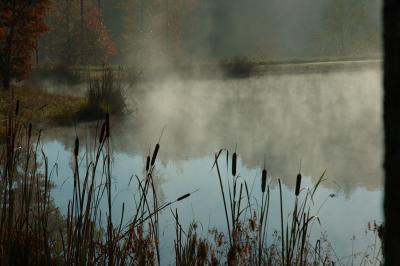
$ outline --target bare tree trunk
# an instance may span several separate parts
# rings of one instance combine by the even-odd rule
[[[398,0],[384,0],[384,110],[385,152],[384,164],[385,172],[385,187],[384,206],[385,220],[384,247],[385,265],[396,266],[400,265],[400,19],[400,4]]]

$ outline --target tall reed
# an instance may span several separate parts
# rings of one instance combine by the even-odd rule
[[[226,153],[226,163],[228,168],[229,162],[229,152],[226,150],[220,150],[215,155],[213,166],[216,170],[220,187],[229,243],[226,261],[231,265],[243,264],[254,265],[279,264],[280,265],[306,265],[311,262],[318,263],[322,262],[311,255],[315,254],[313,246],[310,240],[310,223],[316,219],[319,223],[319,218],[311,213],[311,208],[314,204],[313,199],[314,195],[323,179],[325,171],[311,189],[301,189],[301,183],[302,177],[300,173],[296,176],[296,185],[294,191],[295,199],[292,211],[288,212],[290,219],[285,219],[284,200],[281,181],[282,180],[278,179],[279,194],[280,226],[280,249],[275,249],[275,245],[269,246],[267,242],[269,213],[271,200],[270,189],[268,183],[268,173],[265,165],[261,172],[260,181],[261,199],[258,199],[249,192],[246,179],[237,173],[237,154],[235,150],[231,161],[232,173],[232,177],[228,176],[224,179],[221,173],[220,165],[219,161],[222,153]],[[243,194],[243,187],[246,192]],[[252,197],[256,200],[253,203]]]
[[[6,128],[7,132],[6,142],[2,149],[0,159],[1,164],[0,195],[0,265],[7,265],[91,265],[160,264],[159,234],[159,212],[176,202],[184,200],[191,195],[187,193],[173,201],[160,203],[157,196],[153,174],[160,146],[158,142],[151,160],[151,167],[147,167],[144,178],[135,177],[137,182],[137,189],[136,193],[138,200],[132,217],[125,219],[125,202],[118,211],[113,204],[112,146],[110,141],[111,133],[110,117],[107,113],[93,144],[93,156],[89,156],[88,151],[82,152],[80,137],[76,135],[73,150],[73,187],[65,216],[61,216],[50,194],[52,186],[51,177],[57,169],[56,164],[52,169],[48,164],[48,159],[40,147],[41,132],[35,133],[32,124],[24,125],[19,122],[20,104],[16,101],[14,111],[8,117]],[[117,222],[114,217],[115,212],[121,213],[121,219]],[[83,157],[87,157],[87,166],[81,164]],[[36,142],[32,139],[36,136]]]
[[[82,149],[82,140],[76,135],[72,152],[73,165],[71,198],[68,202],[66,214],[62,215],[51,197],[52,179],[57,173],[57,165],[49,166],[48,158],[41,149],[41,132],[30,123],[24,125],[19,119],[24,107],[16,100],[11,104],[5,127],[7,134],[5,143],[1,146],[0,161],[0,265],[161,265],[159,213],[177,202],[188,199],[192,193],[184,193],[172,201],[160,202],[156,189],[154,174],[160,150],[160,140],[156,144],[152,154],[147,156],[143,179],[135,174],[134,209],[132,217],[125,217],[126,202],[114,207],[111,119],[107,112],[91,144],[93,156]],[[293,209],[284,210],[287,200],[283,193],[281,180],[278,179],[279,201],[272,201],[270,186],[272,178],[265,165],[256,179],[262,193],[255,195],[249,190],[246,177],[241,176],[238,164],[239,157],[236,149],[230,158],[228,150],[220,150],[215,155],[213,166],[217,173],[227,231],[210,230],[214,237],[214,243],[198,236],[194,222],[185,233],[180,222],[177,210],[173,214],[175,221],[175,260],[177,265],[217,265],[226,263],[230,265],[325,265],[331,260],[323,253],[320,239],[313,243],[310,236],[313,223],[321,220],[311,212],[315,201],[315,194],[324,178],[325,171],[313,187],[306,188],[302,186],[303,176],[298,172],[295,181]],[[270,207],[273,202],[279,202],[280,227],[271,246],[269,240],[268,222],[271,218]],[[226,177],[221,172],[221,155],[226,154]],[[375,225],[376,234],[382,234],[383,227]],[[87,165],[82,164],[83,158],[87,158]],[[115,213],[120,213],[120,219],[116,220]],[[379,251],[374,253],[378,261]],[[225,231],[228,239],[223,241]]]

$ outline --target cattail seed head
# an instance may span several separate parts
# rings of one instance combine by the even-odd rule
[[[20,105],[20,101],[18,99],[16,103],[15,115],[18,116],[19,112]]]
[[[267,172],[266,169],[263,169],[262,174],[262,178],[261,189],[264,194],[266,187]]]
[[[74,153],[75,157],[77,157],[79,152],[79,140],[78,136],[76,136],[74,149]]]
[[[236,151],[234,154],[233,152],[232,159],[232,175],[235,176],[236,176],[236,172],[237,160],[237,156]]]
[[[158,152],[160,145],[157,143],[155,147],[155,149],[152,156],[151,162],[151,166],[153,166],[155,162]]]
[[[190,196],[192,194],[188,193],[178,198],[177,201],[180,201]]]
[[[150,156],[147,156],[146,165],[146,171],[149,171],[150,165]]]
[[[295,195],[298,196],[300,192],[301,180],[302,177],[300,173],[297,175],[296,182]]]

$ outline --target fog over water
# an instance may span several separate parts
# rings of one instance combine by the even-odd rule
[[[214,80],[185,80],[172,78],[157,82],[142,83],[132,91],[128,91],[129,104],[134,111],[121,121],[115,121],[113,125],[113,144],[115,151],[146,156],[157,141],[164,126],[165,131],[162,137],[160,157],[162,161],[182,162],[211,155],[220,148],[237,149],[245,167],[252,168],[260,168],[265,161],[270,173],[283,178],[287,184],[293,185],[294,179],[285,179],[291,177],[298,171],[301,159],[303,173],[317,178],[326,168],[328,177],[334,180],[348,193],[355,187],[360,185],[374,190],[381,185],[382,177],[381,159],[382,155],[381,85],[381,73],[377,67],[367,67],[352,72],[338,71],[324,74],[312,73],[307,74],[269,75],[244,79]]]
[[[182,160],[203,156],[212,152],[219,148],[228,148],[232,151],[237,144],[238,151],[246,167],[252,168],[261,166],[265,159],[268,167],[274,175],[285,177],[293,175],[298,169],[299,161],[302,160],[302,171],[313,176],[326,169],[330,176],[347,188],[361,184],[370,188],[377,188],[381,183],[381,136],[381,109],[380,72],[376,69],[362,69],[357,72],[340,72],[325,74],[283,75],[258,77],[240,80],[212,81],[192,81],[168,80],[158,84],[142,84],[146,88],[137,98],[139,106],[131,128],[123,126],[123,130],[129,130],[128,138],[132,137],[132,141],[123,138],[122,143],[131,143],[135,147],[141,143],[150,143],[155,141],[163,126],[167,127],[162,141],[163,147],[162,160]]]
[[[366,233],[368,221],[382,222],[381,202],[383,173],[382,166],[382,75],[379,61],[362,61],[366,59],[379,59],[381,55],[380,1],[315,0],[304,2],[268,0],[231,0],[152,1],[140,0],[124,2],[121,9],[104,8],[105,18],[121,51],[114,63],[130,67],[141,73],[141,80],[126,91],[129,114],[121,118],[111,117],[111,139],[113,154],[114,209],[119,210],[123,202],[133,202],[134,188],[130,185],[132,174],[142,175],[146,156],[152,152],[161,135],[160,148],[155,175],[159,200],[165,202],[192,191],[197,191],[186,200],[174,205],[182,215],[181,222],[185,229],[194,219],[200,223],[202,232],[207,238],[207,229],[214,227],[225,230],[223,207],[216,174],[212,167],[215,152],[222,148],[229,149],[231,154],[237,148],[239,173],[250,185],[255,197],[259,196],[260,172],[265,162],[271,187],[271,219],[269,223],[269,237],[279,228],[279,220],[277,178],[283,180],[284,210],[289,211],[294,201],[293,188],[300,165],[303,178],[302,188],[311,187],[326,169],[325,179],[316,193],[312,212],[321,218],[321,226],[315,222],[312,239],[324,238],[329,240],[342,264],[349,264],[348,256],[357,252],[365,252],[374,241],[374,236]],[[80,137],[81,146],[89,152],[95,140],[96,122],[69,128],[54,128],[45,132],[45,150],[53,161],[70,161],[75,133]],[[225,78],[219,63],[224,58],[231,59],[238,55],[254,62],[263,62],[249,78],[237,79]],[[60,165],[54,193],[57,205],[64,211],[72,188],[71,165]],[[161,214],[162,233],[161,240],[162,264],[174,263],[168,259],[173,252],[174,226],[169,210]],[[275,65],[270,62],[298,62],[348,60],[344,62]],[[127,217],[133,210],[133,205],[126,204]],[[115,1],[104,0],[105,7]],[[119,215],[117,210],[114,218],[119,221]],[[355,59],[363,59],[358,62],[349,62]]]
[[[319,238],[325,231],[339,258],[351,255],[354,250],[364,252],[374,240],[371,234],[364,234],[369,221],[382,221],[381,205],[382,189],[382,110],[381,71],[377,63],[362,65],[349,71],[338,67],[334,70],[320,72],[294,72],[274,74],[269,73],[244,79],[208,79],[182,78],[178,75],[171,75],[164,79],[143,81],[136,86],[127,90],[128,105],[132,112],[122,118],[111,118],[112,133],[114,196],[113,205],[117,210],[122,204],[132,202],[134,188],[130,186],[130,177],[134,174],[141,176],[146,156],[151,153],[164,128],[160,143],[159,159],[156,164],[156,178],[160,201],[170,201],[183,194],[197,190],[189,199],[176,205],[180,212],[186,214],[181,222],[186,226],[194,219],[200,222],[206,235],[208,228],[215,226],[224,230],[224,218],[216,173],[211,169],[215,152],[222,148],[228,148],[232,154],[236,146],[239,158],[238,172],[251,185],[255,196],[259,195],[259,176],[265,160],[271,182],[272,196],[270,233],[279,228],[278,201],[277,178],[281,178],[284,185],[285,210],[289,210],[294,199],[293,188],[301,160],[301,171],[305,178],[302,187],[312,187],[326,168],[325,180],[318,191],[313,209],[320,217],[322,226],[317,225],[312,238]],[[54,128],[44,132],[45,151],[51,160],[48,164],[70,161],[75,133],[80,137],[82,147],[90,151],[95,140],[96,123],[82,124],[75,128]],[[71,165],[59,165],[59,174],[54,191],[56,203],[64,211],[72,188],[72,174]],[[166,211],[161,216],[163,227],[161,246],[164,260],[172,251],[173,227],[170,212]],[[126,204],[127,215],[133,206]],[[119,220],[118,214],[116,210],[114,219]]]
[[[141,178],[148,178],[145,169],[146,157],[152,154],[157,143],[160,147],[152,176],[159,206],[167,202],[174,202],[159,213],[161,265],[173,265],[175,225],[171,211],[178,210],[182,229],[187,230],[192,221],[198,222],[198,235],[210,239],[209,228],[227,233],[226,221],[218,176],[214,167],[215,154],[222,150],[219,167],[225,182],[232,179],[228,158],[237,151],[237,178],[250,186],[249,207],[244,208],[243,223],[247,223],[253,207],[259,208],[261,173],[264,166],[268,171],[267,183],[270,194],[266,247],[279,242],[281,210],[284,224],[291,218],[294,202],[302,202],[307,192],[324,176],[322,182],[309,201],[311,215],[317,216],[310,225],[310,246],[320,239],[323,251],[334,250],[331,256],[339,265],[362,264],[363,254],[374,253],[378,238],[368,227],[369,223],[383,224],[383,115],[381,0],[104,0],[92,1],[93,12],[85,22],[83,0],[79,17],[70,12],[69,1],[58,0],[61,18],[49,19],[49,34],[62,27],[62,32],[36,43],[34,71],[31,79],[21,82],[33,88],[41,88],[55,94],[76,96],[90,105],[80,107],[71,100],[71,110],[81,108],[78,113],[34,125],[35,134],[43,127],[37,151],[43,151],[37,165],[40,172],[48,165],[54,185],[49,192],[61,214],[66,215],[76,178],[85,178],[85,171],[94,169],[90,163],[99,144],[99,131],[103,120],[83,122],[79,119],[92,119],[104,111],[115,110],[109,103],[114,98],[119,107],[126,105],[126,114],[110,114],[111,134],[105,149],[111,156],[101,153],[94,177],[96,189],[104,185],[104,158],[111,158],[111,182],[110,209],[106,209],[106,198],[99,199],[99,222],[111,212],[113,225],[125,224],[133,216],[139,195]],[[300,197],[295,196],[294,189],[298,172],[302,174]],[[118,51],[115,57],[101,56],[101,49],[113,50],[114,44]],[[110,40],[91,36],[92,29],[110,36]],[[79,150],[75,159],[73,154],[76,137]],[[68,51],[76,53],[76,61],[72,60]],[[177,201],[177,197],[189,194],[188,198]],[[86,55],[100,60],[83,60]],[[96,87],[109,84],[108,90]],[[123,96],[118,95],[121,83]],[[48,111],[45,105],[37,110]]]

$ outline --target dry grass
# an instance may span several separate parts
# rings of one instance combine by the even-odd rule
[[[86,99],[82,97],[68,96],[49,93],[42,89],[23,86],[23,87],[13,87],[14,99],[19,99],[21,108],[20,118],[22,123],[26,123],[30,122],[36,124],[49,123],[53,123],[55,122],[60,123],[64,121],[70,121],[75,117],[76,113],[84,107],[86,103]],[[12,96],[11,95],[12,91],[0,91],[0,120],[4,122],[6,120]],[[0,130],[0,136],[4,136],[4,126],[2,126]]]
[[[76,136],[72,157],[71,176],[73,183],[66,215],[61,215],[51,196],[53,167],[49,166],[47,157],[40,149],[40,133],[33,133],[31,123],[26,126],[21,122],[24,111],[24,100],[12,106],[6,120],[7,135],[5,144],[0,146],[0,265],[160,265],[160,232],[159,213],[179,201],[187,199],[192,193],[186,193],[170,202],[160,202],[156,193],[153,172],[161,144],[156,144],[152,155],[147,157],[146,168],[142,177],[132,176],[134,201],[135,209],[132,216],[125,220],[125,203],[120,206],[113,205],[114,193],[112,187],[112,153],[110,143],[111,133],[110,118],[108,113],[95,135],[91,154],[87,154],[80,146],[79,136]],[[312,188],[302,187],[300,172],[296,178],[295,198],[292,209],[284,210],[282,187],[279,179],[279,202],[270,201],[269,177],[265,166],[257,182],[260,186],[261,196],[257,198],[249,192],[247,183],[240,175],[237,165],[238,155],[235,150],[230,161],[228,150],[220,150],[215,156],[214,167],[217,172],[221,193],[227,228],[222,232],[216,229],[208,231],[214,238],[210,240],[198,236],[196,223],[192,223],[186,233],[180,224],[177,209],[174,214],[176,238],[174,242],[176,265],[300,265],[338,265],[332,259],[326,247],[319,240],[312,242],[310,238],[312,221],[320,221],[311,212],[310,206],[314,204],[314,194],[323,179],[324,173]],[[280,215],[281,229],[272,235],[267,235],[267,223],[270,203],[280,206]],[[371,256],[364,253],[366,265],[380,265],[381,249],[377,242]],[[223,177],[220,171],[221,161],[225,162],[228,171],[230,162],[232,171]],[[384,229],[378,224],[369,225],[370,230],[381,236]],[[116,212],[121,214],[120,222],[114,219]],[[226,151],[226,160],[219,158]]]
[[[219,65],[222,70],[227,77],[232,78],[245,78],[249,77],[254,73],[256,65],[255,63],[244,57],[235,57],[231,59],[226,59],[220,60]]]
[[[107,113],[120,116],[126,114],[128,110],[126,103],[126,89],[122,82],[123,72],[121,67],[115,70],[108,66],[104,65],[103,66],[100,73],[98,71],[89,75],[88,86],[86,93],[87,104],[77,114],[78,120],[83,121],[99,119]]]
[[[68,204],[67,214],[61,217],[50,194],[52,186],[51,179],[57,166],[52,167],[48,165],[48,159],[40,147],[40,133],[33,133],[31,122],[26,127],[21,122],[21,104],[17,100],[5,120],[7,134],[5,144],[0,146],[0,265],[160,265],[159,238],[159,224],[158,213],[176,202],[186,199],[191,193],[185,194],[170,202],[159,202],[153,178],[153,171],[159,147],[158,142],[152,156],[152,164],[143,177],[134,176],[137,183],[134,193],[136,210],[131,218],[124,222],[125,202],[121,207],[113,206],[112,183],[111,176],[110,119],[107,113],[98,136],[94,134],[95,141],[91,155],[81,151],[79,137],[76,135],[72,158],[73,187]],[[119,222],[113,219],[113,212],[122,214]],[[82,162],[85,157],[89,160],[87,166]],[[99,208],[103,201],[105,209]]]

